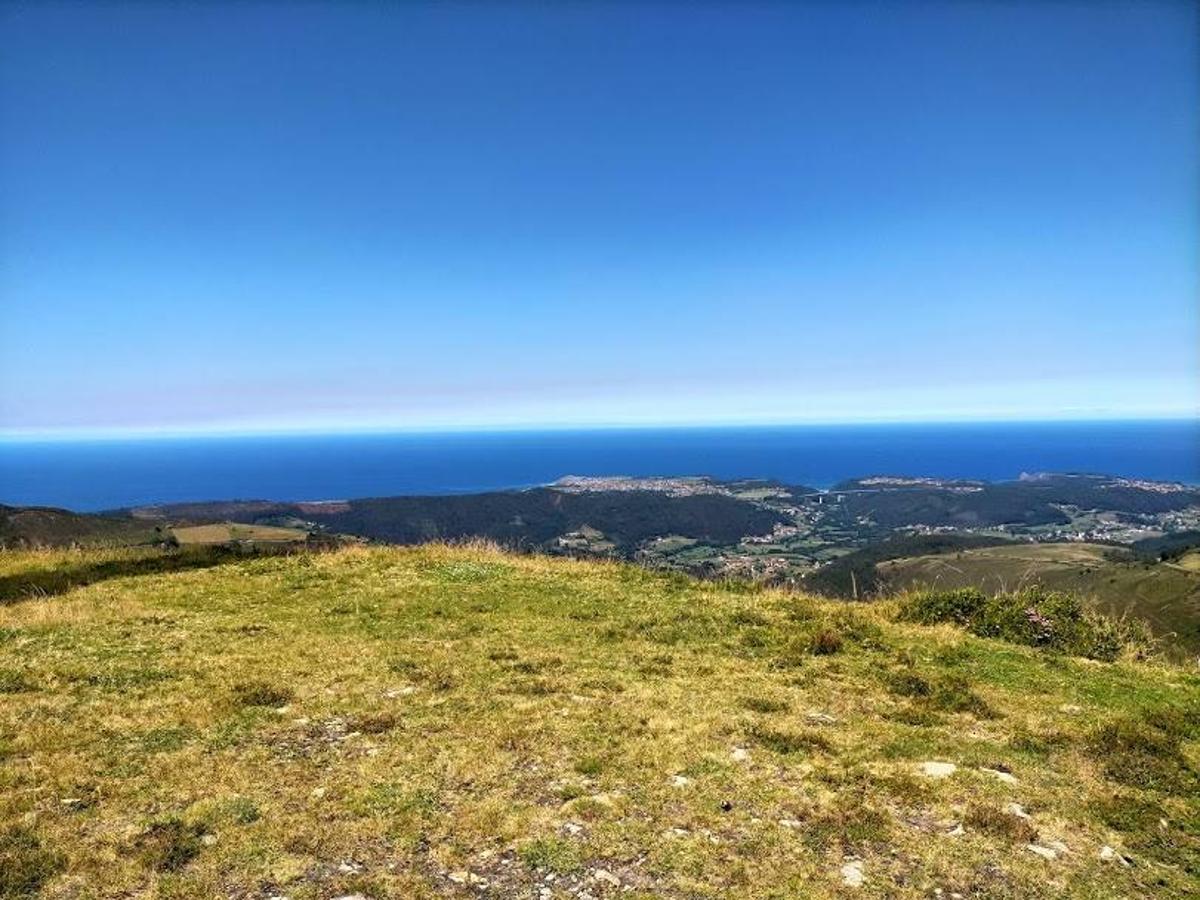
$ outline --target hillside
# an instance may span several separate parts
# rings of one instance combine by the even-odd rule
[[[1191,568],[1190,556],[1162,562],[1137,558],[1120,548],[1084,543],[1057,543],[1053,544],[1021,544],[963,549],[959,552],[917,556],[880,562],[877,567],[878,579],[884,590],[898,590],[924,584],[947,588],[977,586],[987,591],[1005,591],[1033,581],[1054,589],[1081,594],[1096,608],[1114,616],[1131,615],[1146,620],[1155,632],[1190,656],[1200,655],[1200,568]]]
[[[266,556],[130,550],[0,553],[0,576],[8,586],[0,623],[0,895],[183,897],[745,897],[1184,897],[1200,891],[1200,679],[1195,670],[1133,661],[1102,663],[975,637],[950,625],[924,626],[897,621],[897,601],[854,606],[767,589],[694,580],[617,563],[559,559],[435,545]]]
[[[164,539],[163,529],[153,521],[139,520],[123,515],[100,515],[75,513],[67,510],[48,507],[13,507],[0,504],[0,548],[78,545],[85,546],[107,546],[149,544]]]

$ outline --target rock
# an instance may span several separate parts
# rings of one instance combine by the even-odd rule
[[[841,869],[843,884],[848,887],[856,888],[861,887],[865,879],[863,871],[863,864],[861,860],[853,860],[843,865]]]
[[[691,833],[686,829],[677,827],[673,827],[664,832],[665,836],[676,837],[684,837],[689,835]]]
[[[594,871],[592,875],[592,879],[597,882],[605,884],[614,887],[620,887],[622,882],[617,876],[605,869],[601,868]]]
[[[676,774],[672,778],[672,786],[679,788],[686,787],[692,783],[691,779],[683,775]]]
[[[1081,706],[1074,704],[1064,704],[1059,707],[1060,711],[1067,714],[1074,715],[1080,714],[1083,711]]]
[[[310,793],[310,797],[313,799],[319,800],[323,798],[328,790],[324,787],[316,787]]]
[[[1070,852],[1068,846],[1063,842],[1059,840],[1046,841],[1048,847],[1054,850],[1058,853],[1065,854]]]
[[[584,829],[582,825],[574,822],[568,822],[563,825],[564,831],[571,835],[578,835],[583,832]]]
[[[1028,821],[1031,817],[1019,803],[1011,802],[1005,806],[1005,811],[1009,814]]]
[[[778,824],[782,827],[790,829],[798,829],[802,827],[802,821],[791,819],[781,819]]]
[[[834,717],[825,713],[816,711],[809,711],[806,715],[807,721],[813,724],[824,725],[831,725],[835,724],[839,721]]]
[[[1104,845],[1099,852],[1099,859],[1106,862],[1117,860],[1123,867],[1130,867],[1131,863],[1128,858],[1116,852],[1111,846]]]
[[[1027,844],[1026,849],[1048,860],[1056,860],[1059,854],[1052,848],[1034,844]]]
[[[1017,785],[1017,779],[1011,773],[996,769],[981,767],[980,771],[986,774],[990,775],[998,780],[1010,785]]]
[[[218,840],[217,834],[208,833],[203,835],[200,842],[205,846],[212,846],[216,844]]]
[[[928,777],[935,778],[942,778],[950,776],[957,771],[957,766],[953,763],[934,761],[927,761],[920,764],[920,773]]]
[[[961,836],[965,834],[965,830],[962,824],[958,823],[954,828],[947,832],[947,835],[956,837]]]
[[[449,873],[447,877],[452,882],[458,884],[466,884],[470,874],[464,870],[459,870],[454,872]]]
[[[735,747],[731,752],[731,757],[733,761],[738,762],[748,761],[750,758],[750,754],[747,748],[741,747]]]

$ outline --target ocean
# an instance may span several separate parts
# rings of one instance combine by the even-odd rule
[[[393,434],[36,442],[21,440],[0,441],[0,504],[59,506],[87,512],[160,502],[220,499],[338,499],[406,494],[443,494],[526,487],[551,482],[565,475],[708,475],[720,478],[769,478],[821,488],[847,478],[878,473],[999,480],[1016,478],[1023,472],[1089,472],[1200,484],[1200,421],[1156,421],[689,428],[422,434]]]

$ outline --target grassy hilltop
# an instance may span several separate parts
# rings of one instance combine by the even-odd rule
[[[0,897],[388,897],[1101,897],[1188,896],[1200,891],[1200,682],[1197,671],[1125,658],[1111,664],[975,636],[953,625],[913,625],[911,600],[852,606],[766,589],[701,582],[617,563],[507,555],[485,547],[424,546],[268,557],[127,550],[0,553]]]

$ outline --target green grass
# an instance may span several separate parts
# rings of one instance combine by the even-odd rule
[[[1160,563],[1134,559],[1110,546],[1074,542],[1009,545],[965,550],[961,552],[899,559],[878,564],[881,580],[895,591],[930,585],[942,590],[975,586],[989,593],[1011,592],[1033,584],[1081,596],[1091,608],[1111,616],[1143,620],[1179,658],[1195,657],[1200,650],[1200,568],[1185,559]]]
[[[116,550],[0,554],[0,583],[49,585],[45,591],[13,591],[0,614],[0,896],[335,897],[551,896],[772,898],[840,896],[847,854],[861,858],[865,880],[855,897],[1086,897],[1188,896],[1199,891],[1200,678],[1194,669],[1126,658],[1108,664],[972,635],[957,627],[899,622],[897,602],[848,605],[743,585],[706,583],[620,564],[508,555],[487,547],[426,547],[265,556],[232,554],[155,560]],[[1070,847],[1050,861],[1024,849],[1033,840]],[[954,762],[949,778],[926,777],[922,762]],[[1133,860],[1129,867],[1098,858],[1104,845]]]

